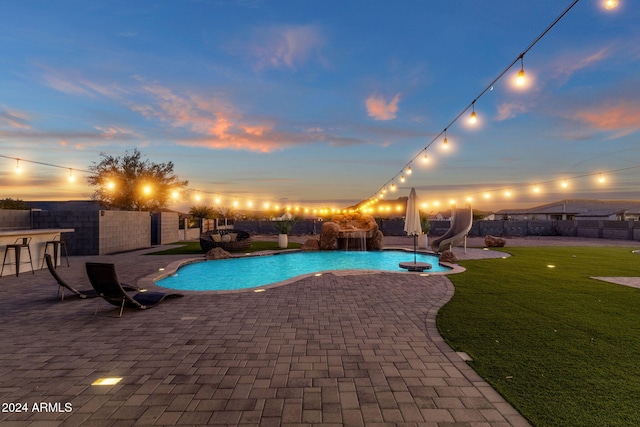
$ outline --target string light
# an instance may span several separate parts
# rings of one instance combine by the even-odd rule
[[[609,10],[617,8],[619,4],[619,1],[617,0],[605,0],[604,4],[605,8],[605,9]]]
[[[517,74],[516,80],[516,84],[519,86],[523,86],[525,83],[525,73],[523,63],[523,59],[524,55],[521,55],[520,58],[521,64],[521,68],[519,72]]]
[[[444,134],[446,133],[446,130],[455,124],[471,107],[472,111],[469,121],[473,124],[477,123],[478,118],[475,112],[475,102],[483,96],[487,92],[493,90],[494,85],[519,61],[521,62],[521,68],[524,74],[523,65],[523,57],[574,7],[578,2],[580,0],[573,0],[573,2],[565,8],[563,12],[549,25],[545,29],[540,35],[533,40],[521,54],[505,67],[503,71],[496,76],[480,93],[470,104],[460,111],[460,113],[452,119],[446,127],[444,131],[437,135],[417,154],[406,164],[409,164],[425,151]]]
[[[73,174],[73,170],[70,168],[69,167],[69,172],[68,181],[71,183],[75,182],[75,176]]]
[[[400,178],[400,182],[402,183],[406,182],[404,181],[406,180],[404,175],[403,174]]]
[[[425,153],[422,159],[423,163],[427,163],[429,162],[429,158],[427,154]]]
[[[443,148],[448,148],[447,130],[445,127],[444,131]]]
[[[411,175],[412,173],[412,168],[410,167],[408,167],[406,171],[407,176],[408,175]]]
[[[20,174],[22,171],[22,169],[19,163],[20,161],[20,159],[16,158],[16,163],[15,172],[16,174]]]
[[[472,104],[472,111],[469,119],[469,123],[473,125],[477,123],[477,117],[474,106],[475,106],[475,100]]]

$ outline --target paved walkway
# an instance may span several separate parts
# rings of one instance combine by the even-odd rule
[[[302,279],[294,284],[271,288],[262,293],[248,292],[221,295],[209,292],[186,292],[184,298],[170,300],[149,311],[126,310],[122,318],[113,318],[118,313],[101,299],[83,300],[68,297],[61,303],[55,296],[57,287],[46,269],[32,274],[0,278],[0,401],[3,405],[0,420],[2,426],[51,426],[210,425],[313,425],[525,426],[529,424],[443,342],[435,327],[436,311],[453,296],[453,286],[446,276],[382,273],[355,275],[328,274]],[[72,257],[70,267],[58,267],[59,275],[83,290],[89,287],[84,270],[84,261],[115,262],[121,281],[133,283],[180,257],[144,255],[140,252],[98,257]],[[123,380],[115,386],[91,386],[97,378],[119,376]],[[474,249],[475,256],[492,256],[496,254]]]

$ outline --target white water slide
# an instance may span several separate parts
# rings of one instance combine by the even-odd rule
[[[438,253],[447,250],[451,250],[452,247],[464,241],[464,248],[466,254],[466,238],[472,226],[473,220],[473,214],[470,205],[466,205],[466,208],[455,209],[453,217],[451,221],[450,227],[445,234],[432,240],[431,247],[434,252]]]

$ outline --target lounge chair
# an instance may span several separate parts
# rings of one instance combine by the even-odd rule
[[[90,281],[97,294],[108,302],[121,308],[119,316],[121,318],[124,306],[139,309],[146,309],[151,308],[159,304],[166,298],[182,297],[183,294],[158,292],[141,292],[132,296],[127,293],[119,281],[116,273],[114,264],[108,263],[100,263],[86,262],[86,270]]]
[[[64,299],[64,293],[65,289],[69,290],[76,296],[83,299],[90,298],[94,298],[99,296],[97,292],[93,289],[87,290],[78,290],[64,281],[58,274],[53,265],[52,256],[46,253],[44,259],[51,274],[59,285],[57,296],[60,296],[62,302]],[[125,291],[142,291],[142,289],[131,285],[123,284],[122,286]]]

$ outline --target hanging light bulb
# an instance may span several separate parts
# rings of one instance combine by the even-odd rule
[[[425,153],[422,159],[423,163],[427,163],[429,162],[429,158],[427,154]]]
[[[523,63],[523,55],[520,56],[521,64],[521,69],[518,73],[516,79],[516,85],[521,86],[523,86],[525,83],[525,75]]]
[[[491,198],[491,194],[489,192],[485,192],[483,196],[485,199],[489,199]]]
[[[563,188],[567,188],[568,187],[568,183],[566,179],[564,179],[561,183],[561,185]]]
[[[71,184],[72,183],[75,181],[75,176],[73,175],[73,171],[70,167],[69,169],[69,173],[68,180]]]
[[[477,116],[475,110],[475,100],[472,104],[472,112],[469,121],[470,124],[476,124],[477,122]]]
[[[507,197],[511,197],[512,196],[512,192],[511,189],[507,189],[505,192],[505,196]]]
[[[22,169],[19,162],[21,160],[17,158],[16,161],[16,165],[15,172],[16,174],[20,174],[22,171]]]
[[[536,193],[540,193],[540,188],[538,184],[535,184],[533,188],[533,192]]]
[[[390,188],[391,190],[392,191],[396,191],[396,187],[395,183],[392,183]]]
[[[406,171],[406,172],[407,175],[411,175],[412,174],[412,170],[411,167],[408,167]]]
[[[619,1],[617,0],[605,0],[604,3],[604,7],[608,10],[614,9],[619,6]]]
[[[606,178],[604,177],[602,173],[600,173],[598,178],[598,182],[602,184],[606,182]]]
[[[444,131],[443,148],[446,149],[448,148],[448,143],[447,134],[447,129],[444,130]]]
[[[404,181],[406,180],[404,175],[403,174],[400,178],[400,182],[402,183],[406,182]]]

